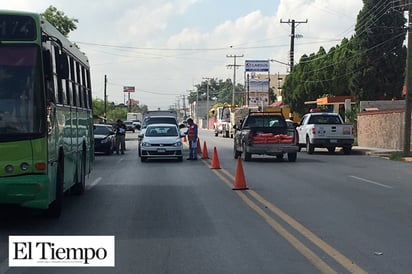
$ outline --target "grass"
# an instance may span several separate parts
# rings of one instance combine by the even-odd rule
[[[403,157],[403,152],[401,151],[394,151],[396,152],[391,152],[389,156],[389,158],[390,160],[401,161]]]

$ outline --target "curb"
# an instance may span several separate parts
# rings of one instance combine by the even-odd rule
[[[377,151],[372,151],[358,150],[358,152],[364,155],[371,156],[379,157],[382,158],[386,159],[391,160],[390,158],[392,154],[393,153],[398,151],[385,152]],[[412,157],[403,157],[399,158],[399,161],[408,162],[412,163]]]

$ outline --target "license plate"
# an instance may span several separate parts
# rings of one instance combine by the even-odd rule
[[[337,140],[336,139],[332,139],[331,138],[330,143],[337,143]]]
[[[164,149],[158,149],[157,152],[160,153],[164,153],[167,151]]]

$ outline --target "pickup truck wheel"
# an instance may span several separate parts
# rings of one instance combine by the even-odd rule
[[[308,137],[306,139],[306,150],[308,154],[313,154],[314,152],[314,147],[311,143],[310,145],[310,141]]]
[[[347,155],[351,154],[352,147],[350,146],[345,146],[344,148],[343,146],[343,151],[345,155]]]
[[[246,161],[250,161],[252,157],[251,158],[251,153],[248,153],[246,150],[246,146],[247,145],[243,144],[243,151],[241,155],[242,155],[242,160]]]
[[[333,147],[329,147],[327,148],[329,153],[334,153],[336,148],[334,145]]]
[[[241,154],[241,152],[237,150],[236,145],[235,143],[234,147],[233,152],[234,159],[237,159]]]
[[[295,152],[293,153],[288,153],[288,161],[291,162],[296,162],[297,157],[297,153]]]

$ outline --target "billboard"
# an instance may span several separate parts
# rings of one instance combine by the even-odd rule
[[[269,72],[270,65],[269,64],[269,60],[246,60],[245,63],[245,72]]]
[[[123,88],[123,92],[135,92],[135,87],[133,86],[124,86]]]
[[[248,98],[249,102],[249,106],[267,106],[269,101],[268,91],[269,89],[269,80],[267,79],[255,79],[251,78],[253,79],[249,79],[248,88],[249,86]]]

